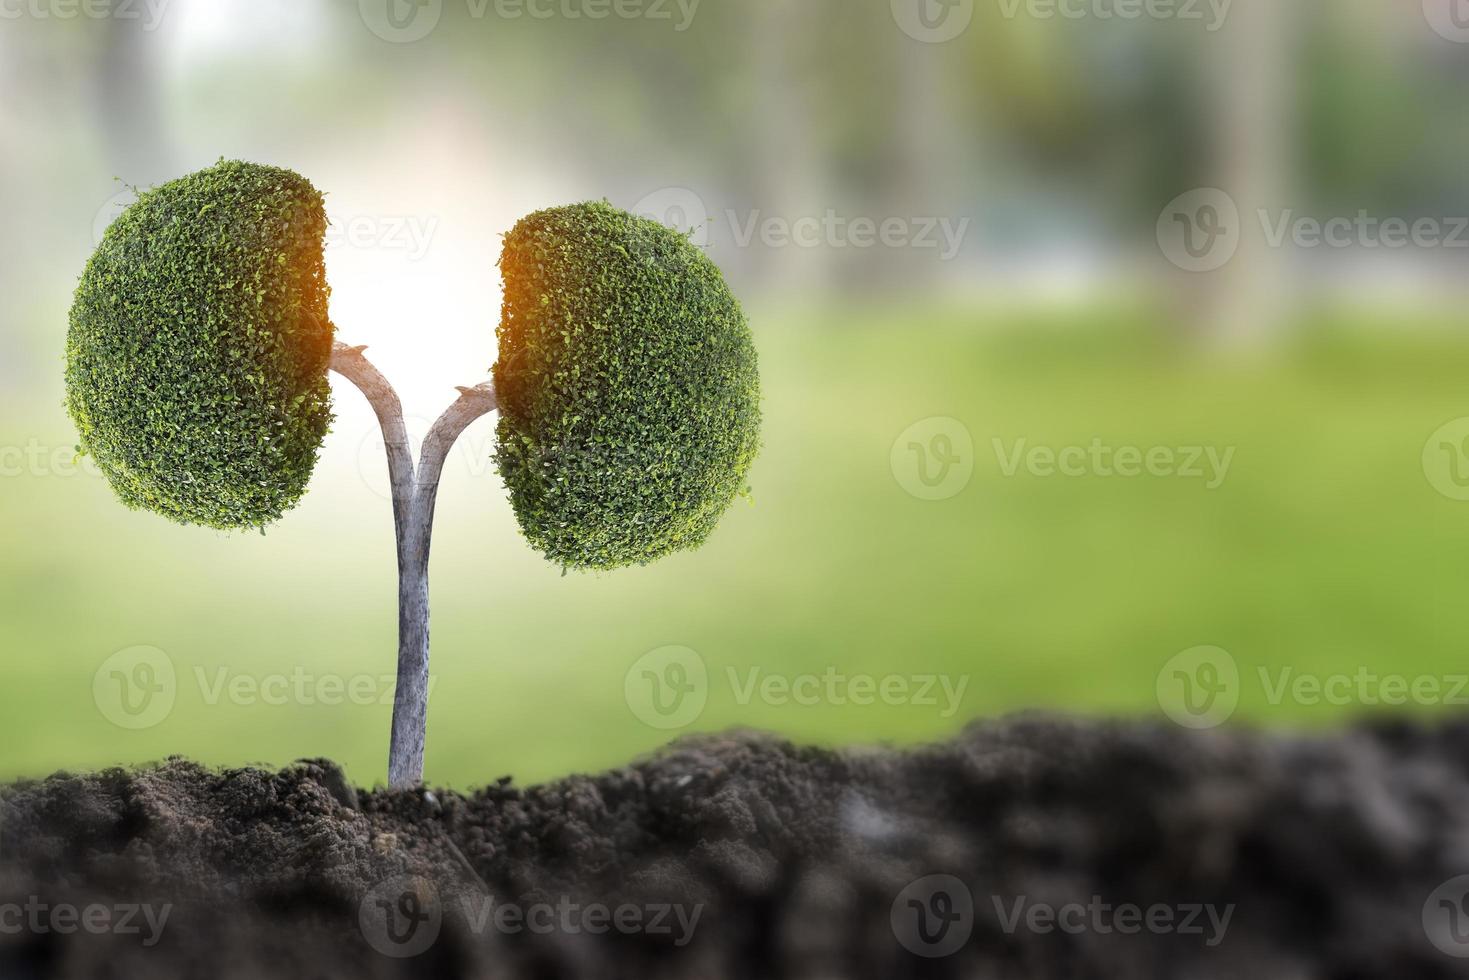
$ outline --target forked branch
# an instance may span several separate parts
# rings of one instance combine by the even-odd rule
[[[499,408],[492,383],[460,388],[460,398],[445,411],[426,436],[418,465],[414,466],[399,397],[384,377],[364,356],[365,348],[335,344],[330,367],[353,383],[363,392],[376,413],[384,435],[393,497],[399,576],[399,655],[389,760],[389,785],[396,788],[414,787],[422,778],[429,676],[429,611],[428,566],[438,486],[449,451],[470,423]]]
[[[400,546],[406,535],[408,523],[408,511],[414,495],[414,465],[399,397],[389,382],[364,355],[365,346],[350,346],[337,342],[334,346],[330,364],[331,369],[351,381],[365,396],[377,416],[384,438],[390,477],[397,535]]]

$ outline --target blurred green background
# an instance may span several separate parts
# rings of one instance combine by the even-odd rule
[[[75,436],[62,408],[61,359],[70,292],[97,236],[129,193],[230,156],[292,166],[328,193],[333,320],[399,387],[415,433],[493,363],[500,235],[533,208],[601,196],[695,231],[744,299],[762,356],[766,427],[752,486],[704,549],[619,574],[563,576],[520,541],[490,457],[493,425],[478,422],[453,455],[440,499],[433,572],[433,678],[426,778],[465,788],[509,775],[526,782],[619,764],[682,733],[748,725],[823,745],[934,739],[974,719],[1028,709],[1164,718],[1169,660],[1199,645],[1223,648],[1237,668],[1231,722],[1291,728],[1339,724],[1363,713],[1435,714],[1469,697],[1461,597],[1469,583],[1469,510],[1455,458],[1469,404],[1461,247],[1273,247],[1251,222],[1255,212],[1440,220],[1469,213],[1462,173],[1469,52],[1429,4],[1235,0],[1216,29],[1180,17],[1048,16],[1035,5],[963,0],[937,11],[965,22],[952,38],[923,27],[906,0],[704,0],[691,13],[594,17],[580,0],[513,17],[503,5],[402,0],[141,0],[67,18],[57,0],[37,0],[0,24],[0,537],[0,778],[185,755],[219,765],[331,756],[365,785],[383,777],[395,639],[395,571],[381,442],[361,396],[335,378],[338,418],[306,501],[263,537],[181,528],[116,504],[102,479],[71,458]],[[1209,449],[1230,460],[1218,483],[1188,475],[1006,472],[1016,441],[1040,448]],[[1209,272],[1182,272],[1154,230],[1179,194],[1222,187],[1243,215],[1238,255]],[[708,671],[703,710],[677,730],[649,725],[630,692],[643,657],[669,645],[695,650]],[[172,708],[145,729],[118,726],[104,702],[108,658],[139,645],[161,651],[175,671]],[[807,703],[740,693],[753,677],[944,678],[962,699],[864,704],[822,695]],[[1271,696],[1282,671],[1319,678],[1365,673],[1440,681],[1442,694],[1387,706],[1367,697]],[[828,213],[906,228],[909,241],[863,247],[828,226],[796,245],[779,231]],[[921,452],[944,455],[972,476],[925,500]],[[312,694],[213,696],[213,685],[304,677]],[[330,704],[314,684],[363,678],[373,702]],[[953,250],[911,242],[931,219],[963,233]]]

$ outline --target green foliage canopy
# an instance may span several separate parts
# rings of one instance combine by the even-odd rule
[[[746,319],[715,264],[684,235],[601,202],[542,210],[523,218],[507,236],[501,258],[504,297],[494,378],[501,407],[496,458],[521,527],[533,546],[564,567],[594,570],[641,564],[703,543],[744,483],[758,446],[760,414],[756,353]]]
[[[67,407],[80,432],[80,451],[91,454],[121,500],[130,507],[152,510],[177,522],[228,529],[264,526],[275,521],[303,495],[332,416],[327,375],[332,343],[323,252],[326,219],[322,195],[304,178],[286,169],[234,161],[221,163],[145,192],[109,228],[81,276],[71,311],[66,360]]]

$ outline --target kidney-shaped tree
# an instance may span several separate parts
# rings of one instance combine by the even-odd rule
[[[385,434],[399,565],[399,655],[389,760],[389,784],[404,787],[421,781],[428,691],[429,633],[428,564],[436,494],[446,455],[469,423],[499,409],[496,461],[524,536],[549,559],[568,569],[606,569],[646,563],[704,542],[731,501],[741,492],[759,441],[758,372],[750,330],[717,267],[682,234],[600,202],[553,208],[525,216],[506,237],[501,262],[504,297],[493,380],[465,388],[429,431],[415,463],[396,392],[359,348],[334,342],[323,253],[327,220],[321,195],[303,176],[279,168],[230,160],[145,192],[112,224],[82,274],[70,316],[66,363],[67,405],[80,433],[80,451],[91,455],[122,502],[182,523],[225,529],[265,528],[303,496],[332,417],[328,369],[349,378],[369,400]]]

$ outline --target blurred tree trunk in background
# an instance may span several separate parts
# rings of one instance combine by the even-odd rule
[[[828,200],[818,175],[822,170],[817,143],[819,136],[808,101],[812,89],[799,75],[813,65],[806,56],[809,40],[821,32],[820,10],[786,0],[745,0],[749,14],[746,41],[753,70],[748,76],[756,87],[751,192],[761,219],[776,217],[790,223],[813,213],[814,203]],[[758,231],[750,247],[755,272],[763,283],[778,289],[798,286],[820,289],[825,283],[827,249],[788,247],[774,249],[761,245]]]
[[[894,30],[896,87],[895,116],[887,130],[893,145],[888,148],[892,164],[886,172],[886,191],[879,196],[885,203],[885,214],[870,217],[900,216],[906,219],[943,218],[957,223],[963,218],[964,202],[956,190],[956,172],[963,158],[959,135],[969,124],[955,104],[956,77],[949,70],[952,45],[919,43]],[[946,278],[936,251],[909,249],[880,253],[864,264],[864,274],[887,287],[895,281],[941,283]]]
[[[131,184],[143,187],[177,176],[175,164],[177,155],[162,116],[161,56],[172,17],[163,16],[154,30],[144,31],[146,19],[138,15],[144,6],[134,0],[111,0],[112,9],[130,16],[110,16],[105,19],[106,31],[102,50],[95,62],[93,105],[98,115],[96,126],[105,141],[106,160],[114,175]]]
[[[1297,147],[1297,81],[1295,77],[1298,7],[1292,0],[1235,0],[1225,27],[1204,43],[1212,93],[1209,158],[1215,162],[1214,184],[1234,198],[1242,222],[1239,250],[1224,268],[1202,275],[1202,287],[1198,294],[1198,326],[1211,346],[1246,349],[1268,343],[1288,326],[1294,306],[1290,248],[1271,248],[1260,222],[1261,209],[1275,222],[1292,199]]]

